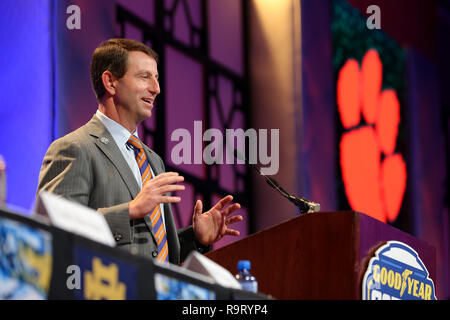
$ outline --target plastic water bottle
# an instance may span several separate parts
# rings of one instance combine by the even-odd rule
[[[250,274],[251,266],[251,265],[250,261],[246,260],[240,260],[237,265],[238,271],[238,275],[237,273],[236,278],[241,285],[243,290],[245,290],[257,293],[258,291],[258,284],[256,278]]]

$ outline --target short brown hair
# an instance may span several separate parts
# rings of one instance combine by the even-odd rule
[[[158,54],[150,48],[139,41],[122,38],[116,38],[107,40],[101,43],[95,50],[92,57],[90,73],[91,75],[91,79],[94,91],[98,100],[102,99],[106,91],[102,81],[102,75],[105,71],[109,70],[115,77],[120,78],[125,74],[127,70],[128,52],[135,51],[140,51],[145,53],[149,56],[153,58],[158,62]]]

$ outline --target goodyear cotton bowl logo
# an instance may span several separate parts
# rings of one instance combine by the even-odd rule
[[[434,283],[429,277],[429,273],[415,250],[403,243],[395,241],[389,241],[375,252],[375,256],[370,261],[366,272],[363,279],[362,292],[362,300],[436,300],[435,293]]]

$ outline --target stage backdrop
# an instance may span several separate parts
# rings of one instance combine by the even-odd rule
[[[53,138],[53,119],[54,69],[52,27],[52,7],[53,1],[48,0],[36,1],[20,1],[6,0],[0,2],[0,39],[2,46],[0,57],[2,64],[2,74],[0,78],[0,154],[4,158],[7,168],[7,203],[27,209],[33,204],[37,185],[38,174],[43,156],[49,144]]]
[[[303,190],[317,201],[327,203],[334,202],[337,210],[351,209],[363,212],[427,241],[437,249],[437,296],[442,299],[449,298],[449,223],[446,196],[448,169],[445,141],[445,134],[439,78],[445,79],[446,69],[439,70],[433,49],[436,32],[430,24],[430,17],[437,16],[433,2],[413,1],[414,5],[400,1],[405,6],[393,5],[391,1],[373,1],[381,8],[382,30],[371,30],[367,28],[365,11],[370,3],[366,1],[350,1],[358,6],[359,10],[342,0],[328,1],[303,0],[301,4],[302,16],[302,95],[303,128],[297,134],[298,139],[302,138],[303,150],[300,154],[303,171],[297,172],[300,183],[304,185]],[[408,29],[408,34],[399,33],[395,26]],[[415,23],[414,17],[420,17],[425,25]],[[424,37],[423,30],[429,32]],[[388,26],[389,33],[383,27]]]
[[[6,160],[8,182],[7,203],[27,209],[32,207],[42,158],[51,141],[79,127],[91,118],[97,106],[89,78],[89,63],[94,48],[105,39],[119,36],[138,39],[154,47],[161,56],[160,69],[162,93],[158,98],[154,116],[140,128],[140,136],[163,157],[169,170],[175,169],[185,175],[187,188],[182,206],[174,207],[177,226],[189,224],[194,200],[201,197],[208,207],[220,196],[231,193],[243,204],[245,221],[239,225],[241,237],[298,215],[298,210],[273,190],[256,174],[250,177],[249,170],[241,165],[174,165],[171,153],[174,143],[170,141],[171,133],[178,128],[184,128],[194,136],[194,121],[202,121],[202,132],[209,128],[280,129],[280,169],[275,178],[289,191],[321,203],[323,210],[330,211],[351,209],[363,211],[427,241],[437,248],[438,298],[449,297],[449,220],[445,192],[448,187],[448,151],[442,117],[448,91],[443,84],[448,83],[447,70],[442,67],[448,55],[448,13],[436,15],[433,1],[375,1],[381,8],[381,30],[368,31],[364,26],[368,1],[350,0],[357,10],[344,1],[310,0],[238,0],[216,1],[190,0],[95,0],[54,0],[22,1],[2,0],[0,6],[0,38],[5,47],[0,56],[4,62],[0,94],[0,152]],[[356,157],[372,152],[375,156],[358,162],[373,161],[368,168],[378,168],[380,176],[373,178],[375,188],[370,192],[377,200],[373,207],[360,204],[357,175],[352,170],[352,150],[357,150]],[[372,105],[376,96],[388,110],[385,123],[373,115],[384,115],[383,107]],[[79,29],[73,27],[73,11],[68,10],[73,4],[79,9]],[[434,38],[439,40],[436,47],[445,49],[438,60],[432,49]],[[377,74],[378,83],[361,84],[357,79],[366,77],[370,80]],[[357,146],[361,137],[373,143],[360,144],[368,150],[362,153]],[[438,17],[441,37],[437,38],[433,23]]]

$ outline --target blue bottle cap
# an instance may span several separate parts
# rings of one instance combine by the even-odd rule
[[[242,260],[238,261],[237,267],[239,271],[242,270],[246,269],[249,270],[251,269],[251,264],[249,260]]]

